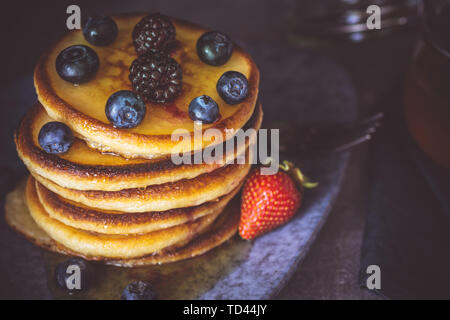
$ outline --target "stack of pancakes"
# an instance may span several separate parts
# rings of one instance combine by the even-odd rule
[[[105,47],[92,46],[84,38],[81,31],[71,31],[42,56],[35,69],[35,85],[39,102],[28,111],[16,132],[15,138],[18,154],[30,171],[25,190],[17,189],[7,197],[6,218],[9,224],[37,244],[55,251],[122,266],[132,266],[176,261],[201,254],[225,241],[235,234],[239,220],[239,208],[236,204],[236,196],[250,168],[249,161],[238,165],[236,158],[245,154],[248,161],[248,149],[254,137],[239,143],[233,135],[238,129],[259,129],[262,121],[262,110],[258,101],[259,72],[253,61],[243,50],[235,46],[230,60],[222,66],[208,66],[200,60],[195,49],[197,40],[207,29],[172,18],[176,31],[176,43],[170,55],[181,65],[183,72],[183,85],[181,94],[169,105],[147,103],[147,113],[141,124],[131,129],[117,129],[108,122],[105,113],[105,103],[112,93],[122,90],[132,90],[128,77],[128,68],[136,57],[131,34],[134,26],[145,14],[127,14],[113,17],[120,31],[115,42]],[[76,43],[86,45],[95,50],[100,60],[100,67],[94,79],[76,86],[61,79],[55,69],[55,57],[65,48]],[[47,153],[39,146],[38,135],[43,125],[51,121],[59,121],[68,125],[77,138],[67,153],[57,155]],[[204,94],[211,96],[219,104],[220,120],[212,124],[203,125],[202,130],[213,129],[222,135],[203,135],[197,133],[187,111],[191,99]],[[236,105],[225,104],[216,91],[216,82],[223,73],[230,70],[239,71],[247,77],[249,84],[249,94],[243,102]],[[214,153],[219,147],[224,151],[220,162],[192,164],[197,155]],[[174,164],[172,154],[187,154],[192,163]],[[172,134],[177,129],[187,130],[189,139],[173,141]],[[225,149],[225,143],[231,141],[235,143],[232,149]]]

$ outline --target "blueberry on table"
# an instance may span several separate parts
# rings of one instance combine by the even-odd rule
[[[80,45],[74,45],[68,47],[60,52],[56,59],[56,71],[61,78],[73,84],[80,84],[89,81],[96,73],[99,67],[99,59],[95,51],[88,46]]]
[[[229,104],[236,104],[242,102],[246,97],[248,93],[248,81],[246,77],[242,73],[235,71],[227,71],[220,77],[217,83],[216,87],[217,91],[223,100]]]
[[[148,282],[139,280],[140,281],[134,281],[128,284],[123,291],[121,297],[122,300],[153,300],[157,299],[157,295],[152,285]]]
[[[109,98],[106,104],[105,113],[108,119],[115,127],[120,128],[131,128],[135,127],[140,124],[144,117],[146,113],[146,106],[144,102],[140,97],[136,95],[131,91],[126,90],[122,90],[114,93]]]
[[[83,34],[86,40],[90,43],[97,46],[105,46],[111,44],[116,38],[118,33],[118,29],[117,25],[113,19],[108,16],[100,15],[98,16],[93,16],[88,18],[85,23],[83,27]]]
[[[74,141],[74,136],[72,132],[68,126],[60,122],[54,121],[52,122],[48,122],[41,127],[38,137],[38,141],[40,145],[44,150],[46,152],[50,154],[62,154],[68,151],[72,145]]]
[[[218,120],[220,115],[219,112],[219,108],[216,102],[210,97],[206,95],[201,96],[197,97],[192,100],[189,106],[189,115],[191,119],[195,121],[199,121],[207,124],[212,123]]]
[[[198,39],[197,44],[197,52],[200,59],[205,63],[210,65],[217,66],[225,64],[229,59],[232,54],[233,48],[233,44],[227,35],[215,31],[211,31],[204,34]]]
[[[94,273],[93,266],[88,262],[80,258],[71,258],[57,265],[55,272],[56,280],[57,284],[63,289],[71,293],[77,292],[88,289],[92,284]]]

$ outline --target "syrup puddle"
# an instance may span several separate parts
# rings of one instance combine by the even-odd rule
[[[168,264],[134,268],[122,268],[95,263],[95,282],[88,291],[69,295],[57,286],[54,274],[57,264],[67,259],[65,256],[49,252],[44,252],[44,258],[46,265],[49,289],[55,299],[119,299],[122,291],[128,283],[134,280],[145,280],[150,282],[157,292],[159,299],[196,299],[209,290],[216,284],[218,280],[230,273],[234,268],[246,260],[252,246],[251,242],[241,240],[238,236],[234,237],[225,243],[201,256],[186,260]]]

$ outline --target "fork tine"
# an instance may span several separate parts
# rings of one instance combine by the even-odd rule
[[[371,134],[375,133],[378,127],[381,126],[381,121],[373,119],[366,119],[364,125],[360,125],[346,128],[339,131],[327,131],[329,132],[321,131],[311,136],[309,140],[305,141],[308,145],[319,145],[334,145],[337,143],[341,143],[341,141],[347,141],[352,140],[356,137],[359,137],[365,134]]]
[[[301,157],[305,157],[308,158],[326,154],[327,153],[340,152],[370,140],[373,135],[381,124],[380,122],[376,122],[362,128],[352,130],[348,130],[344,132],[333,136],[331,135],[320,135],[320,137],[315,137],[308,142],[301,150]]]
[[[332,143],[329,144],[334,146],[331,147],[331,151],[339,152],[364,142],[370,140],[372,135],[376,132],[378,127],[382,125],[380,121],[376,121],[365,126],[363,128],[359,128],[359,130],[351,130],[336,137]],[[373,121],[373,118],[369,121]]]
[[[365,127],[358,131],[343,135],[339,137],[335,140],[335,144],[334,148],[332,148],[331,152],[339,152],[345,150],[362,143],[367,141],[371,139],[372,135],[376,132],[378,127],[381,126],[381,122],[379,120],[381,116],[377,116],[375,123],[374,121],[375,117],[371,117],[371,119],[367,122],[374,122],[369,125]]]
[[[363,119],[344,124],[323,127],[315,126],[299,128],[291,131],[289,137],[283,141],[287,142],[280,147],[280,151],[289,154],[295,153],[296,157],[305,158],[310,158],[334,152],[339,152],[370,140],[372,136],[382,124],[382,120],[384,116],[384,112],[378,112]]]
[[[380,123],[384,116],[384,112],[379,112],[375,114],[370,116],[369,116],[364,119],[355,121],[347,124],[344,124],[343,127],[345,129],[351,129],[358,128],[364,126],[370,126],[371,124]]]
[[[383,112],[379,112],[375,114],[371,116],[370,116],[363,120],[359,122],[359,123],[363,125],[364,124],[368,123],[377,122],[384,118],[384,114]]]
[[[344,144],[340,145],[336,147],[331,151],[335,152],[341,152],[345,150],[355,146],[364,142],[368,141],[372,138],[372,134],[365,134],[365,135],[358,137]]]
[[[369,127],[377,127],[381,125],[381,121],[384,116],[384,112],[379,112],[364,119],[342,124],[323,127],[314,127],[314,132],[312,132],[311,139],[308,140],[319,139],[322,137],[326,138],[348,134],[350,134],[353,132],[358,132],[358,130],[364,130]]]

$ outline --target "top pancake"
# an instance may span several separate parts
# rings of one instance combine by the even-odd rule
[[[130,63],[137,57],[133,46],[131,33],[137,22],[143,18],[146,14],[127,14],[112,17],[118,25],[118,36],[112,44],[104,47],[94,46],[87,42],[79,30],[68,33],[46,52],[42,56],[36,67],[34,78],[38,98],[51,117],[68,125],[78,136],[87,141],[89,145],[102,151],[114,152],[128,158],[142,157],[148,159],[172,153],[198,150],[208,145],[223,142],[223,139],[216,139],[194,136],[194,123],[188,116],[188,106],[192,99],[203,94],[211,96],[219,105],[220,119],[212,124],[204,125],[202,129],[216,128],[225,135],[226,129],[240,129],[248,120],[252,114],[257,100],[259,81],[259,72],[251,57],[235,44],[233,53],[227,63],[221,66],[210,66],[200,60],[196,51],[196,43],[199,37],[208,30],[193,24],[177,19],[171,19],[176,29],[176,44],[170,54],[181,65],[183,73],[182,93],[169,105],[146,103],[147,109],[146,115],[139,126],[129,129],[117,129],[110,124],[105,115],[105,104],[111,94],[120,90],[132,90],[128,76]],[[56,71],[55,62],[57,55],[65,48],[76,43],[91,47],[99,55],[100,67],[94,78],[86,83],[76,86],[60,78]],[[238,71],[244,74],[249,82],[249,92],[247,98],[240,104],[230,105],[221,99],[216,90],[217,81],[223,73],[231,70]],[[182,142],[172,141],[171,135],[175,129],[184,129],[191,133],[191,140],[186,139]]]

